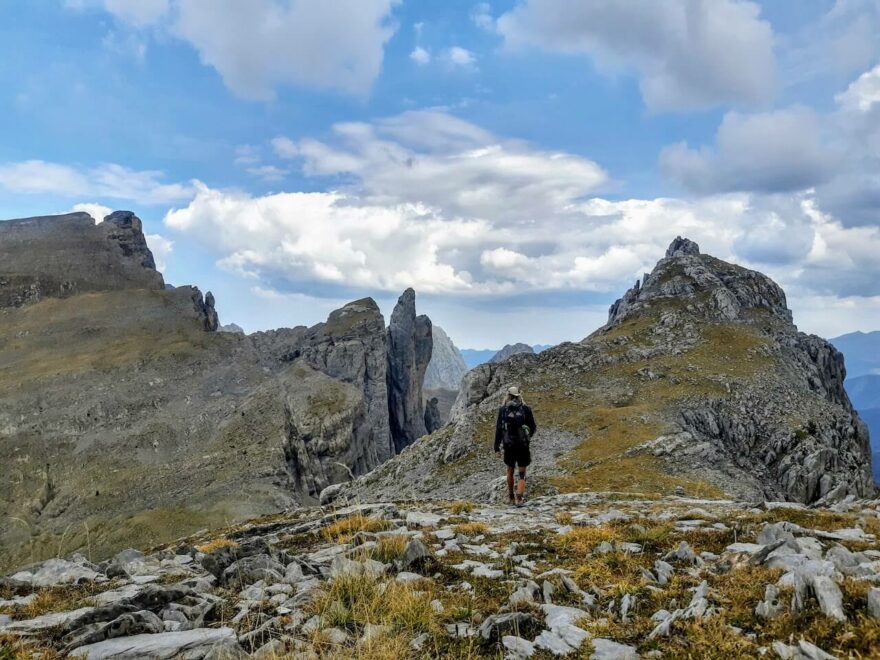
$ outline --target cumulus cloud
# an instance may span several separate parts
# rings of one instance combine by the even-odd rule
[[[821,122],[813,111],[799,106],[782,110],[746,115],[734,112],[725,115],[717,132],[715,148],[692,149],[685,142],[668,147],[660,154],[661,171],[688,189],[700,193],[743,191],[771,192],[801,190],[823,182],[831,176],[841,155],[823,140]]]
[[[96,224],[102,222],[105,217],[113,212],[112,208],[96,203],[78,203],[72,207],[71,211],[76,212],[83,212],[87,213],[95,220]]]
[[[279,85],[297,85],[336,90],[360,96],[368,92],[381,70],[385,45],[397,28],[390,19],[393,8],[400,0],[330,0],[319,2],[299,0],[78,0],[65,0],[69,8],[99,7],[133,30],[141,30],[155,26],[190,44],[198,53],[202,62],[218,72],[229,89],[239,96],[252,100],[272,100]],[[135,44],[142,58],[146,45],[129,37],[127,43]],[[121,39],[111,32],[109,44],[118,47]]]
[[[500,138],[475,125],[437,111],[412,112],[371,123],[339,124],[333,145],[312,140],[275,139],[275,149],[297,161],[310,176],[331,177],[336,184],[333,192],[289,192],[260,196],[199,185],[193,202],[167,213],[165,226],[205,243],[222,266],[272,290],[338,298],[349,292],[393,293],[411,285],[424,292],[460,298],[539,295],[548,292],[619,292],[655,263],[672,237],[679,233],[697,240],[708,253],[765,271],[799,295],[828,295],[832,292],[876,291],[880,277],[880,266],[873,257],[880,248],[877,230],[852,229],[818,208],[813,192],[779,195],[741,193],[705,195],[692,200],[658,199],[609,200],[593,196],[605,174],[592,162],[569,153],[546,153],[519,141]]]
[[[542,151],[520,141],[501,139],[475,125],[439,111],[416,111],[372,123],[345,123],[334,126],[335,140],[331,143],[308,139],[293,143],[275,141],[276,149],[302,160],[303,170],[307,175],[353,179],[355,183],[349,188],[359,196],[378,204],[408,203],[425,205],[450,217],[499,217],[533,222],[558,212],[587,194],[595,191],[607,182],[607,175],[595,162],[569,153]]]
[[[880,66],[876,66],[857,77],[836,96],[837,108],[821,115],[809,109],[796,106],[774,111],[748,114],[730,112],[725,115],[717,131],[714,145],[695,148],[685,143],[672,144],[661,152],[659,162],[664,174],[683,185],[690,192],[703,195],[734,191],[772,193],[812,190],[819,207],[835,216],[847,226],[880,224]]]
[[[167,268],[167,260],[173,251],[174,242],[159,234],[148,234],[145,237],[155,260],[157,271],[164,272]]]
[[[880,106],[880,64],[872,69],[863,73],[848,86],[846,90],[836,96],[836,100],[844,111],[867,114],[872,112],[874,108]]]
[[[88,196],[124,199],[146,204],[163,204],[190,198],[194,192],[191,184],[171,183],[161,183],[162,171],[139,171],[114,163],[107,163],[91,168],[82,168],[39,160],[30,160],[0,164],[0,186],[13,193],[36,194],[44,193],[80,197]]]
[[[759,5],[738,0],[693,0],[689,2],[657,2],[653,0],[624,0],[602,3],[586,2],[572,3],[567,0],[526,0],[497,19],[497,30],[510,48],[539,47],[550,51],[590,55],[603,70],[635,69],[641,77],[641,90],[647,106],[654,110],[678,110],[705,107],[727,102],[758,103],[773,98],[776,88],[776,61],[774,53],[774,35],[769,23],[761,19]]]
[[[411,60],[417,64],[422,65],[428,64],[431,60],[431,56],[429,52],[425,49],[421,47],[415,47],[411,52],[409,56]]]
[[[468,69],[474,68],[476,64],[476,58],[473,52],[461,47],[455,46],[447,49],[444,53],[444,58],[451,66]]]
[[[173,33],[193,46],[199,53],[202,62],[216,69],[231,90],[244,98],[255,100],[271,100],[278,85],[290,84],[338,90],[356,95],[366,94],[381,71],[385,45],[396,29],[388,20],[396,0],[335,0],[331,2],[280,2],[276,0],[252,0],[246,3],[235,0],[177,0]]]
[[[880,32],[880,4],[875,0],[835,0],[826,13],[817,20],[809,23],[800,31],[784,40],[782,51],[783,65],[787,80],[794,84],[822,76],[831,76],[837,78],[857,73],[874,64],[880,56],[880,41],[877,37]]]

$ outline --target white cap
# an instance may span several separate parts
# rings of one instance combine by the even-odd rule
[[[518,387],[514,386],[512,386],[508,389],[508,393],[510,396],[517,397],[521,397],[521,393]]]

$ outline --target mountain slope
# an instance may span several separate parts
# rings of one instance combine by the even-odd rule
[[[462,354],[442,328],[436,325],[432,326],[433,347],[432,356],[425,375],[424,385],[425,389],[431,389],[458,390],[462,378],[468,369]]]
[[[565,343],[536,355],[516,355],[501,364],[485,364],[469,372],[453,411],[453,424],[424,439],[340,493],[379,498],[402,492],[412,496],[497,498],[504,488],[500,462],[490,453],[495,417],[507,386],[519,385],[536,414],[539,430],[532,443],[536,465],[531,482],[531,492],[605,490],[668,493],[682,486],[687,492],[810,502],[873,494],[866,426],[855,413],[843,388],[843,357],[823,339],[796,331],[782,290],[766,276],[700,253],[695,243],[677,238],[652,272],[611,307],[608,323],[580,343]]]
[[[0,525],[0,565],[9,565],[87,546],[96,558],[123,547],[155,544],[194,531],[311,501],[328,485],[365,473],[395,453],[390,427],[405,425],[389,407],[387,376],[389,367],[388,332],[377,304],[369,298],[349,303],[312,328],[298,327],[248,335],[220,332],[212,296],[192,287],[166,288],[155,268],[136,216],[119,211],[98,225],[84,214],[0,222],[0,277],[0,459],[5,478],[0,481],[0,518],[14,523]],[[430,346],[416,333],[431,323],[421,316],[409,337],[419,358],[413,370],[398,362],[392,386],[413,395],[421,417],[421,364],[430,358]],[[392,325],[396,342],[406,345],[408,328]]]

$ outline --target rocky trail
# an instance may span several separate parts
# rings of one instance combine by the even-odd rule
[[[466,501],[386,502],[306,509],[261,518],[239,526],[194,535],[146,554],[130,549],[98,564],[81,555],[34,564],[0,581],[0,658],[436,658],[654,658],[776,657],[787,658],[880,657],[880,502],[850,498],[827,509],[770,501],[755,507],[743,502],[670,496],[653,498],[615,493],[583,493],[536,497],[520,508]]]

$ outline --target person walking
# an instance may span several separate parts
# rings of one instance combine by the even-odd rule
[[[496,425],[494,448],[495,454],[500,454],[503,448],[502,458],[507,468],[507,480],[509,503],[521,506],[525,500],[526,470],[531,461],[530,448],[530,440],[534,435],[537,428],[531,408],[524,403],[519,387],[510,386],[504,404],[499,410]],[[515,491],[514,487],[514,472],[516,468],[519,473],[519,480]]]

